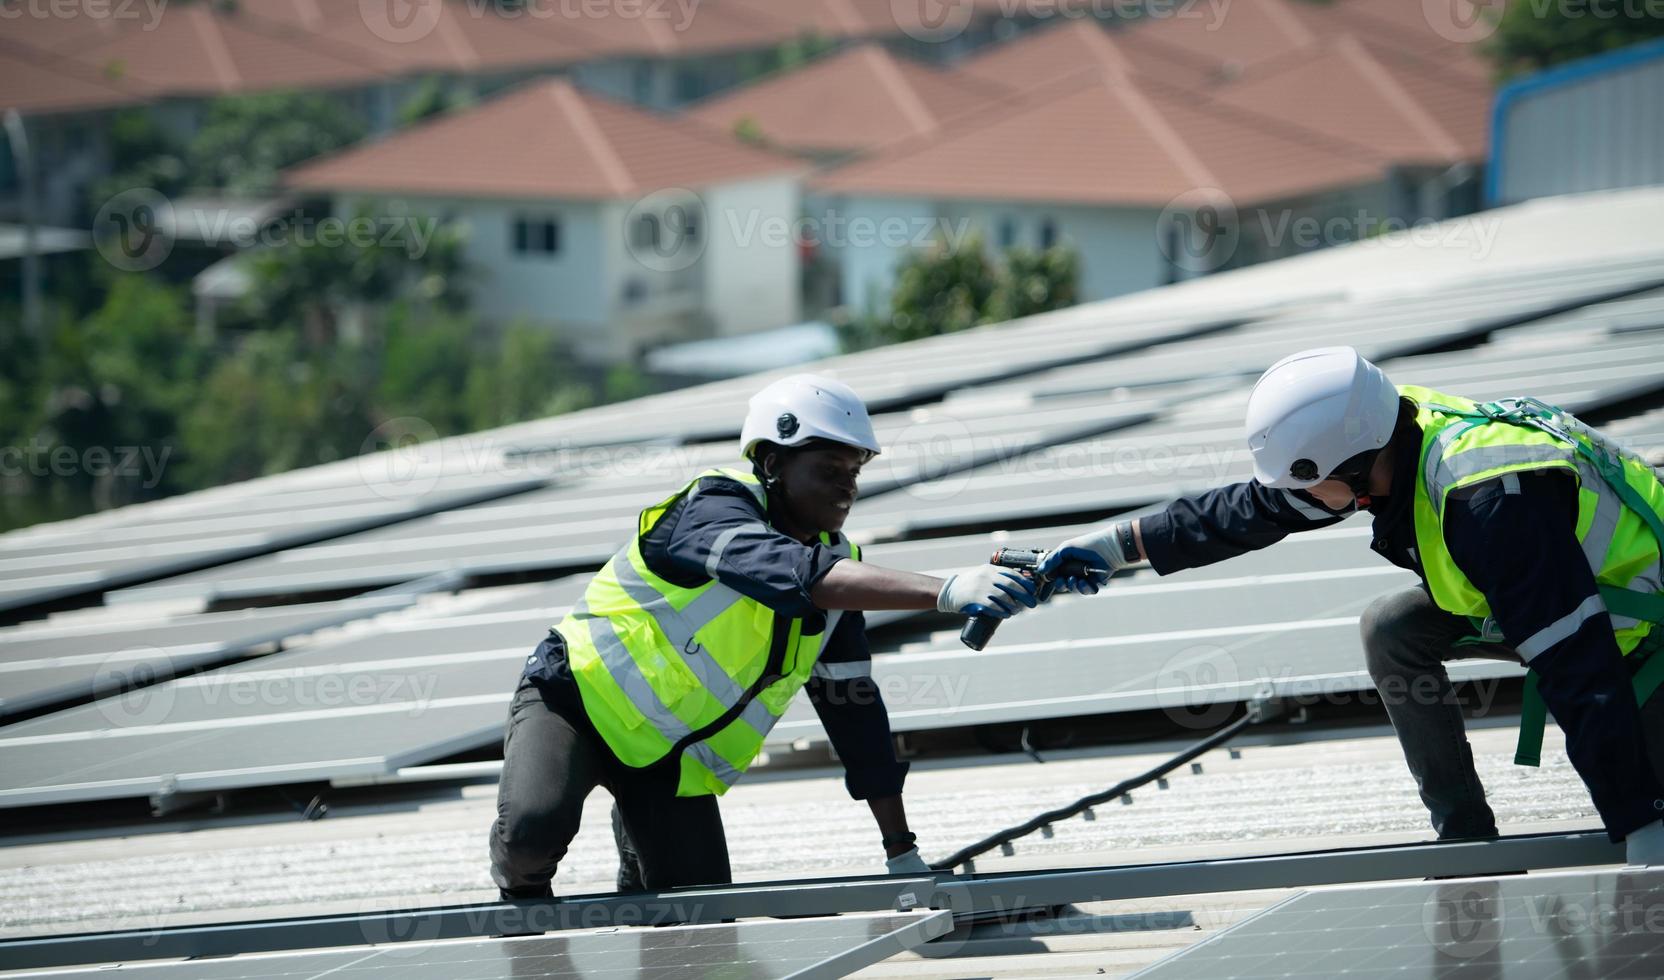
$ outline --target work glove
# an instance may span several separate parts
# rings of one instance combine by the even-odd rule
[[[916,846],[903,853],[886,859],[886,866],[889,874],[929,874],[933,871],[922,858]]]
[[[1038,601],[1033,580],[1015,570],[991,564],[986,564],[968,569],[952,576],[945,582],[938,595],[937,609],[942,612],[970,616],[984,615],[1002,619],[1016,615],[1023,608],[1034,608]]]
[[[1117,522],[1067,540],[1048,553],[1035,570],[1041,578],[1052,578],[1066,563],[1074,561],[1084,562],[1088,566],[1084,574],[1055,578],[1055,586],[1058,591],[1074,592],[1087,595],[1095,594],[1108,582],[1110,575],[1135,563],[1136,559],[1122,551],[1122,522]]]

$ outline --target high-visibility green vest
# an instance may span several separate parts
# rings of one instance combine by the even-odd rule
[[[1561,410],[1526,397],[1482,404],[1416,386],[1399,386],[1400,393],[1416,402],[1422,439],[1413,506],[1417,551],[1432,599],[1441,609],[1474,619],[1488,640],[1499,640],[1487,601],[1452,559],[1443,535],[1444,508],[1451,492],[1477,483],[1530,471],[1561,470],[1578,483],[1577,536],[1601,593],[1573,611],[1515,646],[1526,662],[1576,631],[1588,618],[1608,612],[1619,648],[1626,656],[1636,651],[1664,618],[1664,583],[1660,559],[1664,533],[1664,488],[1650,466]],[[1542,711],[1533,673],[1529,678],[1518,762],[1536,765],[1537,747],[1532,745],[1531,726],[1536,725],[1535,741],[1540,745]],[[1664,678],[1664,657],[1652,657],[1647,669],[1635,678],[1637,694],[1644,701]]]
[[[692,588],[670,584],[647,567],[639,543],[679,500],[701,491],[703,480],[718,476],[746,485],[766,513],[766,492],[749,472],[715,469],[700,474],[670,497],[640,512],[637,535],[594,576],[580,601],[556,627],[566,641],[568,659],[589,718],[615,755],[628,766],[645,767],[679,754],[678,796],[723,794],[759,755],[764,739],[807,680],[841,613],[831,611],[821,632],[804,636],[802,620],[790,621],[783,650],[775,652],[776,615],[770,608],[722,584],[714,576],[722,549],[744,526],[717,538],[707,565],[708,580]],[[837,553],[859,561],[859,549],[841,536],[836,543],[824,532],[820,541]]]

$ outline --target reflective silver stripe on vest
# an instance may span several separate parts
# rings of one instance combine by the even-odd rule
[[[1572,457],[1575,451],[1568,447],[1538,444],[1532,445],[1504,445],[1477,447],[1446,458],[1441,457],[1438,463],[1429,467],[1430,476],[1427,483],[1429,496],[1438,512],[1442,515],[1445,495],[1449,488],[1464,480],[1502,466],[1565,461]]]
[[[740,593],[718,583],[714,584],[682,610],[678,611],[636,571],[626,552],[620,552],[613,560],[615,576],[626,593],[654,619],[672,646],[683,654],[683,662],[695,675],[706,690],[725,706],[730,707],[740,702],[745,693],[713,657],[696,642],[696,633],[744,598]],[[779,719],[760,700],[752,699],[739,716],[764,736]]]
[[[761,522],[752,522],[732,527],[722,532],[714,541],[705,563],[706,576],[716,578],[722,554],[735,538],[743,533],[767,537],[770,533],[767,526]]]
[[[1597,575],[1605,564],[1605,559],[1623,511],[1623,505],[1621,499],[1587,461],[1580,458],[1578,462],[1582,487],[1595,493],[1597,500],[1591,524],[1581,543],[1583,551],[1592,571]]]
[[[574,611],[574,621],[582,623],[608,672],[636,709],[670,742],[675,743],[691,734],[691,729],[658,698],[608,619],[590,615],[586,603],[581,601]],[[740,772],[702,741],[687,745],[685,750],[714,773],[727,786],[739,780]]]
[[[1602,599],[1598,594],[1589,597],[1574,610],[1539,631],[1517,646],[1517,650],[1525,661],[1529,662],[1549,648],[1574,634],[1588,620],[1607,611]]]

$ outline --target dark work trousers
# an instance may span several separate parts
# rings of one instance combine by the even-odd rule
[[[1440,839],[1494,836],[1499,832],[1475,768],[1460,706],[1454,695],[1444,662],[1480,657],[1521,662],[1518,653],[1504,643],[1457,643],[1476,634],[1469,619],[1440,610],[1423,588],[1413,587],[1376,599],[1360,620],[1368,666]],[[1664,697],[1655,697],[1647,704],[1644,736],[1627,682],[1635,663],[1612,665],[1557,663],[1552,650],[1534,661],[1544,701],[1567,735],[1567,751],[1615,840],[1661,815],[1655,787],[1659,781],[1650,758],[1664,757],[1664,753],[1646,751],[1664,732]],[[1601,707],[1589,695],[1616,685],[1623,697]]]
[[[639,769],[624,765],[610,750],[582,710],[550,696],[538,681],[522,679],[510,704],[495,823],[488,839],[493,877],[506,898],[550,897],[552,877],[578,831],[585,799],[596,786],[604,786],[615,798],[615,826],[621,844],[620,885],[655,891],[682,886],[731,883],[731,870],[720,813],[715,796],[676,797],[677,769],[668,765]]]

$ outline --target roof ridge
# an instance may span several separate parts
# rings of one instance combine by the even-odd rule
[[[865,48],[861,53],[877,77],[880,84],[915,128],[920,131],[934,130],[937,126],[937,119],[899,69],[892,56],[880,46],[874,45]]]
[[[1317,37],[1285,4],[1290,0],[1264,0],[1264,7],[1270,19],[1275,21],[1285,36],[1300,46],[1311,43]]]
[[[1452,159],[1460,159],[1462,155],[1460,142],[1434,119],[1411,93],[1404,89],[1386,68],[1350,34],[1343,34],[1335,39],[1334,50],[1354,64],[1365,78],[1414,129],[1433,143],[1435,147]]]
[[[579,140],[596,163],[610,186],[621,196],[627,196],[635,186],[628,170],[603,132],[578,90],[568,81],[558,80],[549,84],[545,90],[554,100],[557,107],[572,126]]]
[[[240,75],[225,43],[221,24],[212,9],[207,7],[199,7],[187,12],[194,15],[191,24],[203,44],[212,71],[225,87],[234,88],[240,80]]]
[[[1135,83],[1123,76],[1115,80],[1116,85],[1100,78],[1100,84],[1131,111],[1157,143],[1197,187],[1221,187],[1218,177],[1212,173],[1178,132],[1170,126]]]
[[[1100,56],[1100,63],[1124,72],[1134,70],[1117,44],[1109,37],[1107,32],[1097,21],[1083,18],[1077,31],[1083,34],[1083,39],[1088,47]]]
[[[1275,116],[1223,102],[1213,97],[1197,98],[1197,91],[1178,85],[1140,77],[1144,89],[1153,89],[1160,98],[1175,100],[1188,109],[1224,120],[1230,124],[1240,126],[1251,121],[1256,132],[1261,135],[1296,143],[1327,153],[1345,156],[1376,166],[1383,165],[1383,154],[1373,148]]]

